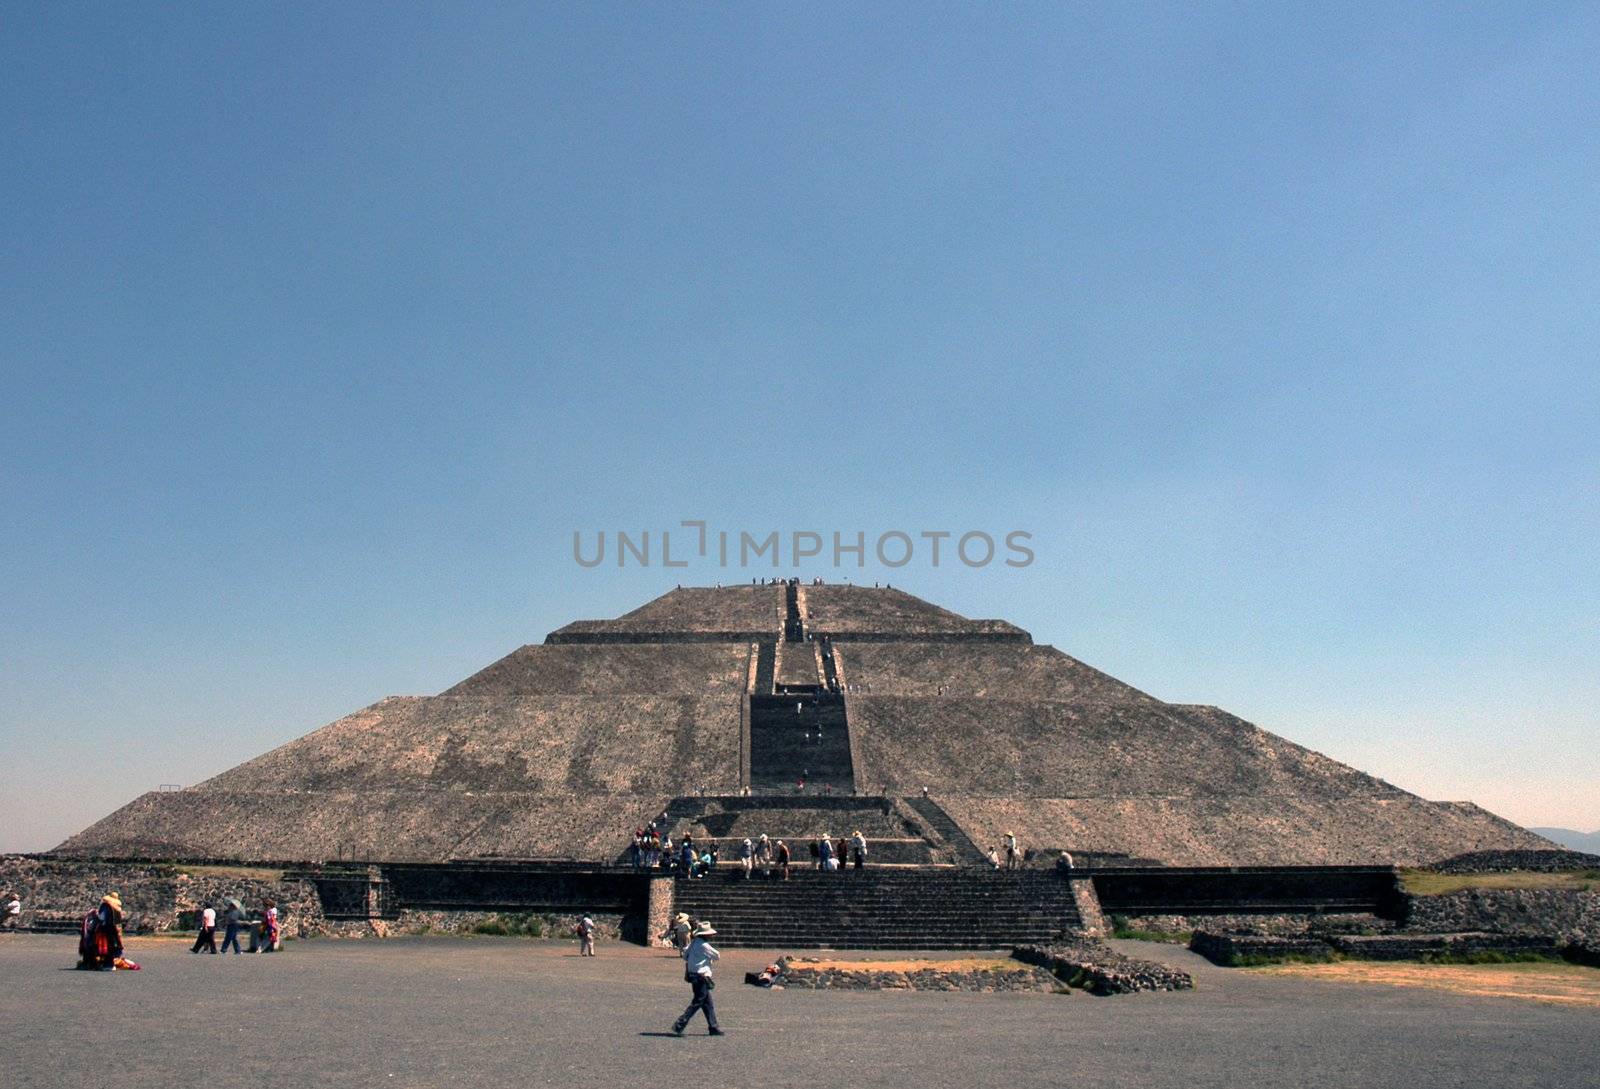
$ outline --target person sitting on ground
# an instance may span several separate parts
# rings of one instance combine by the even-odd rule
[[[123,956],[123,920],[122,903],[118,893],[112,892],[106,895],[95,909],[85,915],[80,925],[79,968],[89,970],[116,971],[115,961]]]

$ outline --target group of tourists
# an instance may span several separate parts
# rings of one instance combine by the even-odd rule
[[[635,829],[629,851],[631,864],[641,870],[658,869],[679,874],[689,878],[700,878],[715,870],[720,860],[720,848],[714,839],[697,845],[691,833],[686,832],[676,845],[669,834],[663,838],[657,828],[657,823],[652,820],[648,825]]]
[[[1017,839],[1013,832],[1005,831],[1003,838],[1003,842],[1000,848],[991,846],[986,853],[992,869],[1016,870],[1023,865],[1023,857],[1019,848]],[[1004,854],[1004,862],[1002,863],[1000,852],[1003,848]]]
[[[261,913],[255,920],[247,918],[243,905],[236,897],[224,900],[225,911],[222,917],[224,937],[220,952],[227,953],[231,945],[234,954],[240,954],[239,932],[247,929],[250,939],[248,953],[273,952],[281,949],[281,937],[279,915],[275,902],[269,899],[264,901]],[[199,933],[190,953],[218,953],[215,934],[218,921],[218,911],[209,903],[205,903],[198,915]]]
[[[670,834],[663,838],[652,823],[635,829],[630,850],[631,864],[638,869],[663,869],[689,879],[699,879],[716,870],[721,861],[721,847],[715,839],[698,844],[688,831],[675,844]],[[783,840],[761,833],[756,839],[746,837],[734,848],[736,861],[743,876],[748,879],[758,872],[765,877],[789,878],[793,859],[792,848]],[[813,868],[827,872],[843,870],[852,865],[857,871],[865,868],[869,842],[859,828],[852,836],[835,838],[826,832],[808,845]]]
[[[867,852],[867,842],[861,831],[857,830],[848,840],[841,836],[836,840],[826,831],[821,838],[810,843],[809,848],[814,867],[825,872],[833,872],[845,869],[852,859],[856,870],[864,869]]]

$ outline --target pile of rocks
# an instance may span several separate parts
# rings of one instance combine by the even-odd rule
[[[1055,977],[1070,986],[1087,990],[1098,995],[1126,994],[1142,991],[1171,991],[1192,989],[1194,984],[1190,974],[1160,963],[1127,957],[1098,941],[1083,939],[1046,946],[1028,945],[1016,947],[1012,953],[1016,959],[1048,969]]]
[[[960,966],[940,967],[935,961],[906,968],[869,968],[860,966],[844,967],[832,965],[813,957],[798,958],[784,957],[778,961],[779,972],[771,980],[771,986],[810,989],[965,991],[988,992],[1049,992],[1059,988],[1055,980],[1047,971],[1027,965]]]

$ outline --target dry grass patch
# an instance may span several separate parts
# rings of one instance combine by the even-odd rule
[[[1600,871],[1591,870],[1544,873],[1519,871],[1488,873],[1446,874],[1422,870],[1401,870],[1401,880],[1406,891],[1416,895],[1443,895],[1466,889],[1568,889],[1580,891],[1600,891]]]
[[[1435,965],[1411,962],[1346,961],[1326,964],[1290,964],[1251,969],[1256,972],[1339,982],[1375,984],[1402,987],[1419,987],[1475,996],[1537,1001],[1572,1007],[1600,1007],[1600,969],[1575,965],[1546,963],[1466,965]]]
[[[263,882],[277,882],[283,880],[284,870],[244,866],[212,865],[182,866],[180,871],[191,876],[212,876]]]

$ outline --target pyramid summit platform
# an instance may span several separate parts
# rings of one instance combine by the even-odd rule
[[[1184,866],[1410,865],[1475,850],[1548,848],[1549,842],[1470,803],[1428,801],[1211,707],[1166,703],[1046,645],[1004,619],[971,620],[896,589],[792,582],[674,590],[614,620],[574,621],[432,697],[390,697],[186,790],[147,793],[61,844],[52,855],[102,858],[411,862],[506,859],[615,863],[625,856],[633,829],[667,811],[675,830],[735,839],[761,830],[798,839],[868,827],[881,863],[977,865],[1008,830],[1041,856],[1066,848],[1080,858]]]

